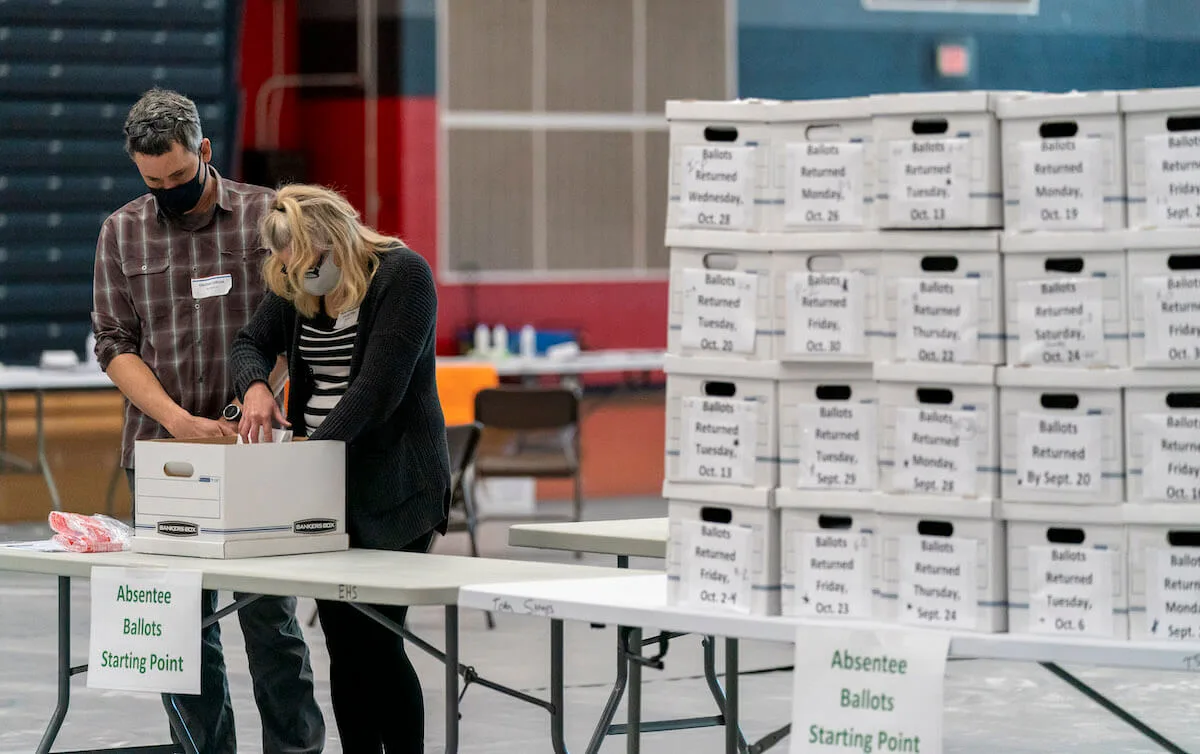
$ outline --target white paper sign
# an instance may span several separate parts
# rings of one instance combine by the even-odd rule
[[[1104,334],[1102,281],[1091,278],[1061,278],[1052,280],[1018,282],[1017,287],[1019,361],[1020,365],[1085,367],[1106,364]]]
[[[943,687],[950,639],[948,633],[885,629],[861,630],[830,626],[804,626],[797,631],[790,753],[795,754],[875,753],[910,752],[917,754],[938,754],[942,753]]]
[[[750,272],[706,270],[701,267],[682,270],[680,282],[683,290],[681,336],[681,344],[685,347],[721,354],[753,353],[755,349],[758,276]]]
[[[91,572],[91,621],[87,686],[93,688],[187,694],[200,694],[201,635],[201,572],[95,566]]]
[[[1200,416],[1190,412],[1173,414],[1145,414],[1135,417],[1142,434],[1143,449],[1142,497],[1147,501],[1200,503]]]
[[[687,397],[682,399],[681,414],[682,423],[681,450],[684,481],[735,484],[753,484],[757,435],[758,404],[751,400],[705,397]]]
[[[232,277],[231,273],[227,273],[203,278],[192,278],[191,283],[192,294],[194,299],[201,299],[226,295],[232,290]]]
[[[786,144],[785,224],[792,227],[828,227],[832,228],[861,227],[863,223],[864,183],[864,147],[862,143],[838,142],[807,142]]]
[[[967,226],[970,219],[970,200],[971,164],[969,140],[964,138],[903,140],[892,141],[888,144],[891,168],[888,192],[889,217],[891,222],[904,225],[945,226]]]
[[[1146,571],[1146,619],[1147,629],[1152,639],[1167,640],[1200,640],[1200,552],[1195,548],[1147,548],[1145,553]]]
[[[786,349],[789,354],[844,356],[860,356],[865,354],[865,282],[861,273],[855,271],[837,272],[800,272],[790,272],[787,277],[786,320]]]
[[[896,408],[895,450],[893,476],[893,489],[900,491],[949,496],[970,497],[977,493],[977,468],[979,428],[979,418],[974,411],[945,410],[925,407],[923,408]]]
[[[978,358],[979,312],[980,285],[977,279],[929,278],[902,278],[897,281],[896,360],[949,364],[974,363]]]
[[[796,532],[793,539],[797,575],[793,614],[798,616],[846,619],[868,619],[872,617],[872,595],[869,571],[871,556],[869,535],[860,531],[844,530],[827,530],[816,532]]]
[[[1148,135],[1145,140],[1145,165],[1147,216],[1147,225],[1169,227],[1200,225],[1200,134],[1192,133]]]
[[[1032,633],[1062,634],[1104,637],[1113,637],[1113,555],[1111,551],[1078,546],[1056,545],[1029,547],[1030,611],[1030,629]]]
[[[876,405],[838,401],[822,403],[802,404],[797,407],[795,419],[799,437],[797,487],[801,489],[825,489],[874,490],[876,482],[876,438],[877,412]]]
[[[684,603],[692,607],[749,614],[751,607],[751,559],[753,555],[752,530],[746,527],[686,520],[683,525],[683,544],[681,562],[681,591]]]
[[[1062,138],[1020,142],[1020,171],[1018,175],[1021,231],[1103,229],[1104,141],[1098,138]]]
[[[1022,411],[1018,415],[1017,437],[1019,444],[1017,463],[1017,484],[1024,488],[1060,492],[1081,493],[1101,490],[1102,480],[1102,450],[1105,439],[1105,426],[1103,417],[1095,415],[1054,414]]]
[[[684,146],[681,150],[683,172],[680,200],[681,226],[714,229],[749,230],[753,214],[756,179],[756,148],[744,146]]]
[[[1144,315],[1144,355],[1147,363],[1167,365],[1200,363],[1200,274],[1147,277],[1142,280]]]
[[[903,624],[972,630],[976,627],[978,610],[977,597],[978,540],[962,538],[927,536],[906,536],[900,538],[899,549],[900,577],[898,591],[898,621]]]

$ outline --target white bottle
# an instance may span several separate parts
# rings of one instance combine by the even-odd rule
[[[490,352],[491,340],[491,334],[490,330],[486,324],[481,323],[476,326],[474,333],[474,354],[477,356],[486,356]]]
[[[519,338],[520,354],[521,357],[530,359],[536,357],[537,346],[536,343],[536,330],[532,325],[526,324],[521,329]]]
[[[495,357],[503,357],[508,355],[508,332],[506,326],[502,324],[498,324],[492,330],[492,355]]]

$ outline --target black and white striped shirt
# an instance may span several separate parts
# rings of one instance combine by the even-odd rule
[[[305,408],[305,424],[310,435],[317,430],[347,390],[354,344],[357,334],[357,319],[358,309],[353,309],[335,319],[321,312],[309,322],[302,322],[299,345],[299,355],[312,371],[314,382],[312,394]]]

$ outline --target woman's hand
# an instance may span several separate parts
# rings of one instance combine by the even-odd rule
[[[249,443],[259,442],[260,432],[267,443],[271,441],[275,420],[285,427],[291,426],[280,409],[267,385],[261,382],[255,382],[247,391],[243,400],[242,416],[239,423],[238,432],[244,442]]]

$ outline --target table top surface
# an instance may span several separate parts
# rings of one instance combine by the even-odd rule
[[[631,557],[665,558],[669,533],[669,521],[667,517],[655,518],[583,521],[581,522],[516,524],[509,528],[509,544],[515,546]]]
[[[74,368],[64,369],[45,369],[37,367],[15,366],[0,366],[0,390],[17,391],[42,390],[73,390],[107,388],[115,387],[106,374],[100,370],[98,366],[84,364]]]

